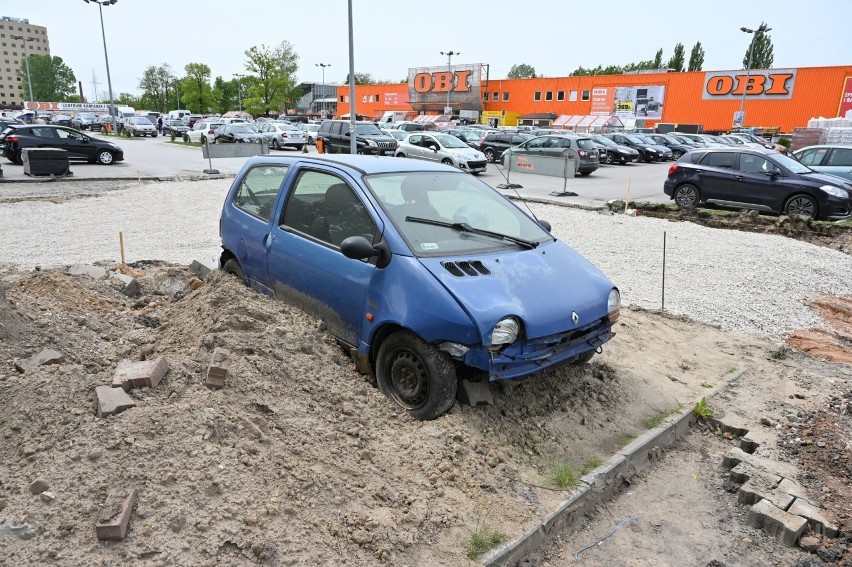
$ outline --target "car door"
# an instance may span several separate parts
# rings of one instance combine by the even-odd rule
[[[89,161],[94,160],[97,149],[95,145],[89,137],[79,132],[60,128],[55,128],[55,134],[58,141],[56,147],[67,150],[69,159],[78,160],[85,160]]]
[[[432,135],[423,135],[419,144],[423,159],[431,161],[440,161],[442,157],[440,151],[441,147],[437,140]]]
[[[346,258],[340,250],[340,244],[346,237],[360,235],[374,242],[380,232],[370,208],[353,188],[354,183],[320,166],[302,167],[296,174],[281,214],[273,226],[266,247],[268,272],[274,295],[323,320],[332,334],[350,345],[356,346],[360,340],[365,321],[366,299],[369,287],[376,269],[373,263]]]
[[[783,178],[782,171],[773,162],[761,155],[743,152],[738,154],[738,164],[733,176],[733,181],[731,187],[733,201],[755,205],[760,208],[776,211],[780,209],[783,184]]]
[[[699,186],[703,199],[728,201],[732,200],[732,187],[735,169],[737,165],[737,154],[733,152],[708,152],[700,163],[704,166],[696,171],[699,181]]]
[[[852,148],[837,148],[832,148],[827,158],[823,161],[823,165],[817,169],[822,172],[842,177],[848,180],[852,181]]]
[[[424,159],[423,150],[421,144],[423,136],[419,134],[410,134],[406,140],[407,145],[405,148],[406,155],[418,159]]]
[[[549,140],[548,138],[544,137],[534,138],[523,143],[513,148],[512,149],[512,153],[519,155],[534,155],[532,156],[542,155]]]

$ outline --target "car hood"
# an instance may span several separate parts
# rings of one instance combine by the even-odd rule
[[[617,145],[617,150],[627,154],[630,155],[637,155],[640,153],[635,149],[627,146],[621,145]]]
[[[470,159],[484,159],[484,155],[479,150],[468,147],[463,148],[444,148],[443,152],[449,154]]]
[[[813,182],[818,185],[825,184],[840,187],[848,191],[852,191],[852,183],[841,177],[827,173],[815,172],[814,173],[800,174],[800,178]]]
[[[467,312],[483,337],[489,337],[495,324],[504,317],[515,316],[521,320],[525,335],[529,340],[585,326],[607,315],[608,294],[614,286],[596,267],[567,245],[559,241],[553,241],[529,250],[512,249],[500,252],[457,258],[435,257],[418,259]],[[478,261],[486,271],[466,268]],[[578,316],[576,324],[571,320],[574,313]],[[449,270],[461,264],[461,269]],[[468,270],[476,275],[468,275]]]

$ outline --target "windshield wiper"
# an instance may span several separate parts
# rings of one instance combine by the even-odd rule
[[[406,216],[406,221],[450,228],[462,232],[486,236],[512,242],[523,246],[530,249],[536,248],[540,243],[500,233],[472,227],[466,223],[454,223],[418,217]]]

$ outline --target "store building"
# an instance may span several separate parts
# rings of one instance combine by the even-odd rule
[[[652,127],[658,123],[700,124],[704,130],[728,130],[742,120],[743,126],[777,128],[785,132],[805,126],[810,118],[843,116],[852,109],[852,65],[847,66],[690,72],[661,72],[613,75],[522,79],[488,79],[487,66],[478,64],[409,69],[408,84],[356,85],[356,114],[378,119],[387,111],[404,111],[419,114],[442,114],[446,105],[451,108],[454,119],[472,112],[479,113],[477,122],[513,126],[530,116],[539,127],[548,121],[542,117],[553,116],[551,126],[565,117],[613,117],[626,126]],[[350,114],[349,87],[342,86],[337,89],[338,115]]]
[[[29,24],[29,20],[9,17],[0,17],[0,48],[2,48],[2,59],[0,59],[0,108],[17,109],[23,108],[23,104],[26,98],[26,74],[22,77],[17,74],[25,60],[25,43],[28,56],[39,55],[50,55],[49,45],[46,27]]]

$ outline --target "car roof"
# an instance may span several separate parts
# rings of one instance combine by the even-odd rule
[[[333,154],[325,155],[302,155],[298,157],[289,157],[277,155],[255,156],[247,160],[246,166],[280,163],[292,164],[296,162],[307,163],[336,165],[353,168],[364,174],[422,172],[460,172],[456,168],[439,163],[420,160],[413,160],[390,157],[380,157],[365,155]]]
[[[794,154],[808,149],[821,148],[831,148],[852,149],[852,144],[816,144],[814,145],[808,146],[795,150]]]
[[[706,153],[735,152],[742,153],[774,154],[778,153],[773,149],[743,146],[735,146],[703,148],[699,151]]]

